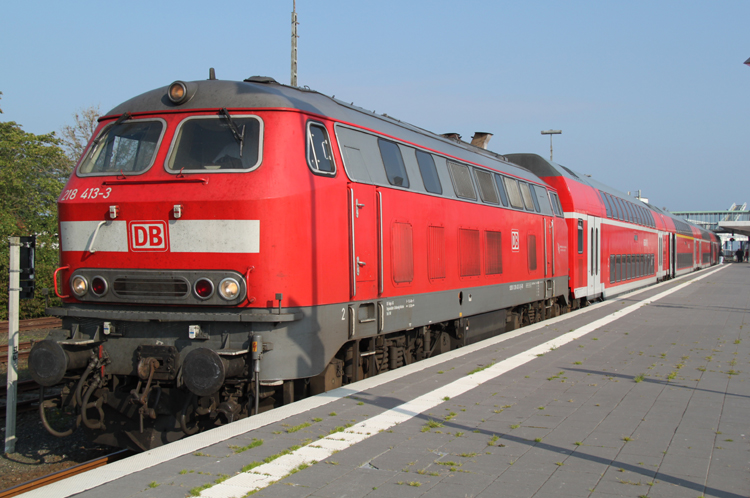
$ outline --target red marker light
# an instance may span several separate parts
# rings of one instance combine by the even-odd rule
[[[213,294],[214,290],[214,285],[209,279],[203,278],[197,281],[194,285],[194,290],[196,295],[202,299],[206,299],[210,298]]]
[[[103,278],[98,276],[94,277],[91,283],[91,290],[95,295],[100,296],[104,295],[108,289],[107,281]]]

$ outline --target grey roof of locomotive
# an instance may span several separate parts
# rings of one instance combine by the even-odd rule
[[[452,140],[388,116],[377,114],[306,88],[296,88],[281,84],[271,78],[253,77],[244,81],[204,80],[187,83],[195,86],[195,92],[190,100],[180,105],[174,104],[167,96],[169,86],[154,89],[128,100],[109,111],[106,115],[121,115],[128,111],[132,114],[146,112],[197,110],[223,108],[236,109],[290,108],[327,117],[360,126],[461,159],[538,183],[543,183],[537,176],[525,168],[509,162],[502,156],[462,141]]]

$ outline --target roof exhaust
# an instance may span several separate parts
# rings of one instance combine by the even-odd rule
[[[489,142],[493,135],[492,133],[482,132],[475,132],[472,138],[471,145],[484,149],[486,149]]]
[[[456,133],[445,133],[441,135],[441,136],[448,139],[456,141],[460,141],[462,137],[461,136],[460,134]]]

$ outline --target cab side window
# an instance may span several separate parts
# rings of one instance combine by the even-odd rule
[[[319,174],[331,175],[335,174],[335,166],[331,149],[330,140],[327,131],[323,125],[312,122],[308,124],[307,143],[307,162],[312,171]]]

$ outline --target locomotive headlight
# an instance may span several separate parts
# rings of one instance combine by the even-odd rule
[[[170,85],[168,95],[171,101],[175,103],[180,103],[185,97],[187,93],[187,89],[184,83],[180,81],[176,81]]]
[[[91,285],[91,290],[96,296],[100,297],[107,293],[108,289],[108,283],[103,277],[99,276],[95,276],[92,280]]]
[[[222,298],[226,300],[233,300],[237,298],[240,292],[240,285],[235,279],[231,278],[225,278],[220,282],[219,287],[219,293]]]
[[[214,291],[214,285],[212,281],[206,278],[201,278],[195,282],[194,286],[193,286],[195,294],[202,299],[208,299],[213,295]]]
[[[171,102],[178,105],[184,104],[192,98],[196,91],[197,87],[194,82],[189,83],[177,80],[168,87],[167,95]]]
[[[88,290],[88,283],[86,279],[82,276],[76,274],[71,281],[71,288],[74,293],[75,294],[80,297],[84,296]]]

